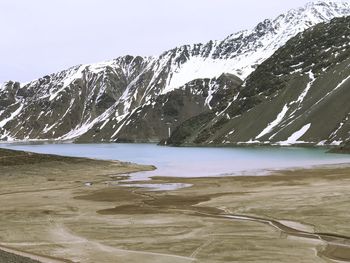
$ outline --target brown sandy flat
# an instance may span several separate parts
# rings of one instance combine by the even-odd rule
[[[349,247],[350,225],[350,167],[332,167],[321,169],[282,171],[270,176],[258,177],[185,178],[154,178],[153,183],[181,183],[192,184],[192,187],[166,192],[154,192],[135,187],[129,188],[107,184],[112,180],[120,180],[126,177],[128,172],[152,169],[146,166],[83,159],[79,162],[60,160],[52,160],[0,167],[0,244],[31,253],[78,262],[191,262],[296,262],[331,262],[335,260],[350,261]],[[92,186],[86,186],[84,182],[92,182]],[[121,174],[118,179],[113,179],[117,174]]]

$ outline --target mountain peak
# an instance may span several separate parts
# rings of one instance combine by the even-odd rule
[[[281,15],[274,19],[266,19],[250,30],[244,30],[230,35],[222,41],[210,42],[201,45],[201,51],[194,45],[190,46],[186,46],[188,53],[184,58],[183,63],[178,64],[169,82],[167,90],[171,90],[197,78],[212,78],[220,76],[223,73],[229,73],[237,75],[241,78],[244,79],[260,64],[274,53],[278,48],[282,46],[291,38],[303,31],[321,22],[329,22],[332,18],[350,15],[350,4],[342,1],[320,1],[316,2],[311,2],[300,8],[291,10]],[[177,50],[178,54],[182,50]]]
[[[270,57],[289,40],[301,32],[321,22],[327,22],[336,17],[350,15],[350,4],[342,1],[320,1],[307,4],[303,7],[291,10],[273,19],[266,19],[251,29],[238,32],[229,36],[223,40],[176,47],[163,53],[157,57],[125,56],[101,63],[78,65],[25,84],[7,85],[0,86],[0,99],[12,107],[0,107],[0,120],[11,118],[7,123],[6,130],[0,138],[51,138],[70,139],[78,137],[85,133],[100,122],[110,123],[115,122],[110,128],[113,132],[113,138],[117,137],[120,130],[129,123],[128,119],[136,110],[153,103],[160,97],[164,98],[171,92],[185,89],[186,83],[202,83],[203,88],[199,91],[188,86],[187,92],[202,93],[207,97],[205,101],[206,105],[210,105],[210,101],[217,89],[211,80],[217,79],[224,73],[235,75],[244,80],[263,62]],[[22,118],[28,121],[29,116],[37,116],[33,123],[47,121],[46,125],[33,129],[38,126],[34,124],[25,127],[19,127],[15,126],[15,120]],[[12,119],[14,127],[11,128]],[[44,107],[46,112],[41,112]],[[102,125],[101,129],[108,126]]]

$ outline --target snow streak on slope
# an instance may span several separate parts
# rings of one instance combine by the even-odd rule
[[[309,91],[316,79],[314,75],[311,70],[308,73],[310,80],[310,82],[308,82],[307,87],[305,89],[300,95],[296,101],[296,103],[301,104],[305,98]]]
[[[22,104],[20,104],[18,108],[12,113],[10,117],[7,118],[2,120],[1,122],[0,120],[0,128],[4,127],[7,123],[13,119],[20,113],[23,108],[24,105]]]
[[[258,139],[262,137],[270,132],[282,121],[288,110],[289,109],[287,105],[284,105],[283,109],[282,110],[278,115],[274,121],[268,124],[268,126],[255,138]]]

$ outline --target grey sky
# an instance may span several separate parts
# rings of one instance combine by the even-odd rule
[[[166,50],[182,44],[204,42],[213,39],[222,39],[228,35],[242,29],[249,29],[265,18],[272,18],[285,11],[304,5],[308,0],[188,0],[0,0],[0,83],[9,80],[28,81],[59,70],[78,64],[95,62],[112,59],[118,56],[127,54],[140,55],[157,55]]]

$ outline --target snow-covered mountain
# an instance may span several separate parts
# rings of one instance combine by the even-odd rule
[[[278,48],[282,46],[291,38],[301,32],[319,23],[329,21],[333,18],[350,15],[350,2],[319,1],[314,3],[309,3],[305,6],[297,9],[294,9],[273,19],[267,19],[260,23],[254,28],[250,30],[245,30],[231,35],[221,41],[211,41],[205,44],[191,45],[184,46],[174,50],[178,57],[183,57],[185,62],[178,65],[174,69],[172,77],[168,81],[167,90],[183,85],[195,78],[212,78],[220,76],[223,73],[229,73],[234,74],[244,79],[255,70],[255,68],[274,53]]]
[[[169,128],[174,129],[179,123],[200,113],[208,111],[213,105],[212,98],[233,95],[240,82],[233,74],[244,80],[256,67],[271,56],[275,51],[300,32],[321,22],[327,22],[335,17],[350,15],[350,4],[346,2],[323,1],[308,4],[304,7],[292,10],[271,20],[265,20],[254,28],[233,34],[221,41],[210,41],[204,44],[185,45],[165,52],[157,57],[124,56],[101,64],[79,65],[25,84],[10,81],[0,86],[0,140],[23,139],[75,139],[83,137],[87,140],[124,140],[157,141],[167,137]],[[152,135],[145,133],[145,125],[139,125],[142,114],[135,114],[145,109],[154,117],[147,124],[147,129],[153,129]],[[128,139],[128,126],[133,126],[133,137]],[[161,108],[166,104],[173,110],[165,111]],[[152,122],[158,122],[153,128]],[[216,83],[227,83],[222,86]],[[181,96],[186,96],[186,102]],[[152,112],[149,107],[156,109]],[[227,73],[233,75],[221,75]]]
[[[238,89],[235,96],[229,101],[221,103],[220,108],[212,108],[211,113],[201,114],[190,119],[181,124],[173,133],[167,143],[174,144],[234,144],[267,144],[288,145],[295,144],[326,145],[341,145],[348,142],[342,149],[349,149],[350,141],[350,16],[343,18],[336,18],[328,23],[323,23],[309,29],[292,38],[254,71]]]

